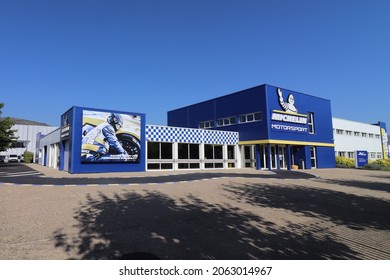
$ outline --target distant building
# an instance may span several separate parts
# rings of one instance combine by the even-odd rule
[[[11,118],[15,125],[11,129],[16,131],[15,135],[17,138],[17,142],[13,144],[10,148],[3,152],[0,152],[0,159],[7,162],[10,155],[15,155],[20,158],[26,150],[27,151],[34,153],[34,162],[36,158],[36,150],[37,134],[47,134],[58,128],[56,127],[50,126],[44,123],[15,118]]]
[[[386,132],[386,126],[383,122],[379,122],[376,124],[371,124],[336,118],[332,118],[334,135],[335,151],[335,155],[355,159],[355,151],[363,150],[368,152],[368,158],[372,160],[388,158],[388,136]]]

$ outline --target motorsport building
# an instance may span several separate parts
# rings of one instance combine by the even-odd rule
[[[353,122],[353,126],[346,120],[332,118],[330,100],[265,84],[170,111],[168,111],[168,126],[146,124],[146,114],[137,112],[77,107],[72,107],[61,116],[61,127],[45,135],[39,134],[37,148],[37,163],[72,173],[142,171],[151,170],[192,170],[243,168],[254,168],[260,170],[289,169],[335,168],[335,155],[340,155],[354,158],[356,151],[366,151],[371,159],[388,158],[388,141],[385,123],[379,122],[373,125]]]

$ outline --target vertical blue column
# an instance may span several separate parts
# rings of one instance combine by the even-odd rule
[[[311,169],[311,163],[310,150],[310,146],[306,146],[304,147],[305,153],[305,169]]]
[[[65,141],[60,141],[60,157],[59,170],[62,171],[64,170],[64,163],[65,147]]]
[[[256,163],[256,168],[257,170],[261,170],[261,151],[260,146],[261,145],[257,144],[255,146]]]

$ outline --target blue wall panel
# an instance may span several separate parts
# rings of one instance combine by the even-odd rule
[[[336,168],[335,151],[333,147],[317,147],[316,149],[317,163],[317,167],[320,168]]]

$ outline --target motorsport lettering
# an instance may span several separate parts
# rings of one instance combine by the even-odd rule
[[[271,127],[274,130],[279,130],[295,132],[306,133],[308,129],[307,127],[302,127],[286,125],[278,124],[272,124]]]

